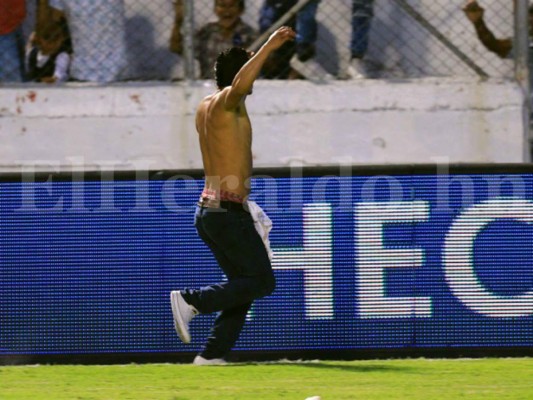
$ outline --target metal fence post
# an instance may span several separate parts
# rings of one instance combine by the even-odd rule
[[[194,7],[193,0],[184,0],[184,10],[183,39],[183,58],[185,79],[190,81],[195,79],[195,63],[194,40],[194,33],[195,29],[194,22]]]
[[[529,7],[528,0],[517,0],[514,14],[515,18],[514,24],[515,28],[513,47],[515,59],[515,76],[523,91],[524,95],[524,110],[523,114],[524,126],[524,162],[531,161],[531,139],[532,139],[530,126],[531,108],[531,90],[530,86],[529,55]]]

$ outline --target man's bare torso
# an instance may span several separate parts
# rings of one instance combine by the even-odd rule
[[[244,97],[236,109],[228,110],[224,108],[223,96],[226,88],[204,98],[197,109],[196,118],[196,127],[198,132],[206,180],[204,192],[214,196],[218,199],[222,190],[245,198],[249,193],[249,181],[252,171],[252,163],[251,146],[252,136],[251,125],[244,102]]]

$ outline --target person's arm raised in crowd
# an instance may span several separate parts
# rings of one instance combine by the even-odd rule
[[[296,33],[289,27],[281,27],[272,34],[267,41],[250,59],[239,71],[236,75],[229,90],[227,92],[225,99],[225,109],[231,109],[236,108],[239,104],[243,97],[249,94],[255,81],[259,75],[264,64],[271,53],[280,47],[289,40],[294,40]]]
[[[490,51],[498,55],[499,57],[504,58],[508,56],[512,48],[512,39],[500,39],[496,38],[486,25],[484,19],[484,9],[478,4],[476,0],[469,0],[463,9],[464,13],[474,26],[478,37],[482,44]]]

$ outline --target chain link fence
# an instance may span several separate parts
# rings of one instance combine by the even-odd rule
[[[185,59],[188,40],[194,40],[194,78],[211,78],[214,59],[220,50],[230,45],[253,48],[257,38],[284,15],[285,23],[297,29],[298,39],[279,50],[265,66],[262,77],[273,79],[313,79],[455,77],[470,77],[483,76],[513,78],[514,63],[489,51],[480,43],[472,24],[464,13],[465,0],[311,0],[293,16],[286,14],[297,5],[298,0],[194,0],[193,20],[187,19],[182,4],[185,0],[34,0],[0,0],[0,82],[35,81],[41,82],[82,81],[109,82],[139,80],[180,80],[186,77]],[[497,38],[512,38],[514,34],[513,1],[480,0],[486,24]]]

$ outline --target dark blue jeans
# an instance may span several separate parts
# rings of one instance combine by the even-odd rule
[[[351,21],[352,29],[350,47],[352,57],[362,58],[366,53],[369,42],[369,34],[371,26],[371,20],[373,16],[373,4],[374,0],[352,0],[352,17]]]
[[[197,207],[195,215],[195,226],[200,237],[210,249],[218,262],[220,267],[227,277],[226,281],[196,290],[189,289],[182,292],[185,300],[195,307],[201,313],[219,312],[205,347],[201,354],[205,359],[222,358],[226,356],[237,340],[244,324],[247,313],[253,301],[272,293],[275,287],[275,279],[269,258],[264,245],[254,226],[253,220],[249,212],[242,210],[229,210]]]
[[[353,57],[362,58],[365,54],[368,47],[370,27],[371,27],[371,20],[373,16],[373,6],[374,0],[352,0],[352,13],[351,24],[352,28],[350,44],[350,50]],[[315,52],[315,44],[317,40],[317,25],[316,16],[319,4],[321,0],[313,0],[307,5],[297,14],[296,27],[297,34],[296,39],[298,56],[303,61],[313,56]]]
[[[21,26],[14,30],[14,31],[7,34],[0,35],[0,82],[22,82],[24,75],[24,63],[23,59],[24,55],[24,40]]]

